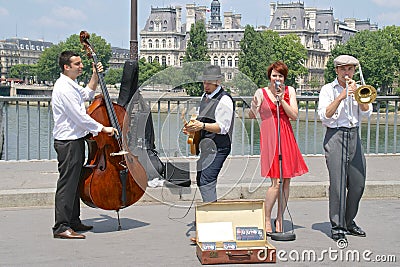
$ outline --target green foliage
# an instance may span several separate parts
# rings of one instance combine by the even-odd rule
[[[302,45],[298,36],[291,34],[280,38],[278,33],[271,30],[261,32],[257,31],[251,26],[247,25],[245,29],[244,36],[240,42],[241,50],[239,57],[239,70],[249,77],[258,87],[263,87],[269,85],[269,78],[266,74],[267,69],[270,64],[278,60],[282,60],[289,68],[289,72],[285,84],[290,85],[295,87],[295,77],[307,74],[307,69],[302,65],[307,58],[307,51]]]
[[[37,76],[40,81],[54,81],[58,78],[61,71],[58,65],[58,58],[61,52],[67,50],[71,50],[76,52],[81,55],[82,60],[84,67],[82,75],[79,78],[80,81],[88,82],[92,74],[92,62],[94,61],[86,56],[87,52],[83,50],[83,46],[80,42],[79,35],[75,34],[69,37],[65,42],[61,42],[46,49],[44,51],[40,57],[37,66]],[[111,57],[111,45],[109,44],[103,39],[95,34],[91,34],[89,41],[97,56],[98,61],[102,63],[105,69],[108,67],[108,63]]]
[[[158,61],[153,61],[152,63],[148,63],[143,57],[139,61],[139,78],[138,85],[139,87],[143,85],[144,86],[149,84],[153,84],[154,86],[154,82],[151,81],[151,77],[152,77],[157,73],[162,70],[162,67]],[[147,82],[146,83],[146,84],[143,83]]]
[[[38,81],[50,81],[54,82],[59,76],[61,71],[58,65],[58,59],[60,54],[63,50],[62,45],[63,47],[64,42],[62,42],[57,45],[54,45],[44,50],[39,59],[37,65],[37,73]]]
[[[357,58],[360,62],[365,83],[381,89],[381,93],[385,94],[388,88],[393,86],[394,82],[398,81],[400,54],[399,42],[400,34],[399,27],[394,26],[387,29],[372,32],[370,31],[362,31],[354,35],[349,41],[342,45],[336,46],[332,51],[332,55],[328,61],[326,70],[324,76],[326,81],[331,81],[335,79],[336,75],[333,63],[334,58],[342,54],[348,54]],[[356,75],[356,80],[360,80],[360,76]]]
[[[18,78],[23,80],[27,80],[30,77],[36,76],[36,65],[18,64],[17,65],[13,65],[10,70],[9,76],[12,78]]]
[[[204,22],[202,21],[198,21],[194,24],[192,24],[191,29],[189,34],[189,38],[185,55],[183,61],[186,62],[205,61],[209,61],[210,59],[208,55],[207,40],[207,34]]]
[[[104,79],[106,84],[110,84],[114,85],[121,82],[121,80],[123,72],[123,68],[111,68],[113,69],[108,69],[105,74]]]
[[[192,25],[189,35],[189,39],[184,59],[182,60],[185,62],[203,62],[205,61],[210,62],[210,57],[208,56],[207,39],[207,35],[205,25],[203,21],[198,21]],[[203,91],[202,84],[200,83],[190,83],[185,86],[187,94],[191,96],[198,96],[202,95]],[[193,78],[192,81],[197,80],[197,77],[193,77],[201,73],[203,69],[201,69],[184,69],[184,75],[186,75]],[[203,66],[201,68],[205,65],[200,64],[198,64]]]
[[[266,76],[266,72],[267,66],[274,60],[270,57],[274,48],[276,40],[279,36],[278,33],[271,31],[267,31],[264,33],[255,31],[254,26],[247,25],[245,29],[243,38],[240,42],[241,50],[239,56],[239,70],[244,74],[250,78],[258,87],[263,87],[268,84],[268,80]]]
[[[276,47],[276,51],[277,59],[283,61],[288,67],[289,71],[287,79],[285,80],[285,84],[292,86],[296,88],[296,77],[303,76],[309,72],[305,66],[304,68],[304,63],[307,58],[307,51],[305,47],[301,43],[300,37],[294,34],[290,34],[280,38]]]

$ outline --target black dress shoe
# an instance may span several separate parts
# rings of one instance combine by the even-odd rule
[[[86,236],[82,234],[77,233],[73,230],[71,229],[69,229],[61,233],[54,233],[53,236],[54,238],[67,239],[85,239]]]
[[[366,237],[366,235],[365,231],[362,230],[359,226],[355,225],[354,225],[350,227],[348,227],[348,230],[347,228],[349,234],[356,236],[362,237]]]
[[[332,239],[335,241],[342,240],[340,239],[346,240],[347,240],[347,239],[344,233],[333,233],[332,235]]]
[[[73,230],[77,232],[82,231],[88,231],[94,228],[92,227],[94,226],[91,226],[85,225],[81,223],[81,224],[76,225],[71,227]]]

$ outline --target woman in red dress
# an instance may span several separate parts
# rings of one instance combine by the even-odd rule
[[[290,86],[284,86],[284,82],[287,77],[288,71],[286,64],[281,61],[277,61],[268,67],[267,74],[271,84],[267,87],[261,88],[256,91],[251,104],[250,118],[256,118],[258,113],[261,119],[260,134],[260,146],[261,176],[271,179],[271,184],[266,193],[265,203],[266,219],[266,230],[267,234],[272,232],[271,219],[271,211],[278,197],[278,206],[280,208],[279,195],[279,180],[280,176],[279,161],[277,115],[277,106],[279,106],[280,130],[280,137],[282,161],[283,195],[282,200],[284,201],[282,211],[286,209],[289,192],[290,181],[292,177],[299,176],[309,171],[296,142],[290,120],[296,120],[298,115],[298,109],[295,89]],[[275,232],[282,232],[282,218],[280,209],[278,208],[275,223]],[[280,86],[276,89],[276,82],[280,82]],[[279,105],[276,104],[279,100]]]

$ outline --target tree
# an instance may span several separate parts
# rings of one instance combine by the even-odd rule
[[[324,75],[326,81],[335,79],[336,75],[333,63],[334,58],[342,54],[348,54],[357,58],[360,63],[365,83],[381,89],[381,93],[385,94],[387,90],[393,83],[395,79],[395,73],[398,73],[399,65],[399,50],[394,47],[395,41],[388,37],[388,33],[381,30],[376,31],[363,31],[359,32],[349,39],[345,44],[336,46],[332,51],[332,55],[328,61],[326,70]],[[356,77],[356,79],[360,80],[359,73]]]
[[[61,71],[60,67],[58,65],[58,58],[61,52],[67,50],[71,50],[77,52],[81,56],[84,67],[82,75],[78,79],[87,83],[91,77],[92,69],[92,59],[90,59],[84,54],[82,50],[83,46],[80,42],[79,35],[75,34],[69,37],[65,42],[61,42],[48,48],[44,50],[39,59],[37,65],[38,67],[37,72],[39,80],[54,81],[58,78]],[[111,57],[111,45],[109,44],[103,39],[95,34],[91,34],[90,40],[89,41],[97,56],[98,61],[102,63],[105,69],[107,69],[109,61]]]
[[[121,82],[121,78],[123,73],[123,68],[112,68],[108,70],[107,70],[105,74],[104,79],[106,84],[110,84],[114,85]]]
[[[289,68],[289,73],[285,83],[289,85],[295,86],[295,78],[307,73],[307,69],[303,66],[304,62],[307,57],[307,51],[301,44],[299,37],[292,34],[280,38],[278,33],[271,30],[260,32],[255,31],[252,26],[247,25],[242,39],[240,43],[242,49],[239,58],[239,70],[249,77],[259,87],[263,87],[269,85],[269,79],[266,74],[267,68],[270,64],[278,60],[282,60]]]
[[[284,84],[292,86],[296,88],[296,78],[304,75],[308,73],[307,69],[304,65],[304,63],[307,58],[307,51],[305,47],[301,44],[301,40],[296,34],[290,34],[279,38],[275,50],[276,50],[275,54],[276,60],[281,60],[287,65],[289,70],[288,75]]]
[[[271,55],[276,41],[279,37],[278,33],[271,31],[267,31],[264,33],[255,31],[254,26],[247,25],[245,29],[243,38],[240,42],[241,50],[239,56],[239,70],[244,74],[250,78],[258,87],[263,87],[268,84],[268,80],[266,76],[266,71],[267,67],[272,61]]]
[[[158,61],[153,61],[152,63],[148,63],[144,58],[141,58],[138,63],[139,63],[139,78],[138,85],[139,87],[143,85],[145,86],[148,85],[154,85],[154,81],[152,84],[151,77],[153,76],[157,73],[162,70],[162,66],[160,65]]]
[[[63,43],[62,42],[58,44],[45,49],[41,55],[38,61],[37,66],[37,73],[38,81],[49,81],[53,82],[58,78],[61,71],[58,65],[58,58],[60,54],[63,50],[62,45],[63,47]]]
[[[200,20],[193,24],[192,23],[191,29],[189,34],[189,38],[185,55],[183,62],[211,61],[208,55],[207,40],[207,35],[205,26],[204,21]],[[186,87],[187,93],[192,96],[200,96],[203,92],[201,83],[189,83]],[[197,76],[202,73],[203,69],[193,69],[185,68],[183,74],[193,78],[193,80],[197,80]],[[199,66],[203,66],[200,63]]]
[[[36,75],[36,65],[18,64],[16,65],[14,65],[11,67],[9,76],[12,78],[17,78],[21,79],[25,81],[29,79],[29,77],[37,76]]]

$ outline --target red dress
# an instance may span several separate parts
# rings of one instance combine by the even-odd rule
[[[275,103],[271,101],[265,89],[262,89],[264,99],[261,104],[259,111],[262,122],[261,123],[260,134],[261,174],[263,177],[280,178],[279,165],[278,137],[277,116],[277,107]],[[301,175],[308,172],[308,169],[297,144],[289,118],[280,104],[279,108],[280,124],[281,150],[282,162],[283,178],[290,178]],[[286,86],[283,100],[290,104],[289,91]]]

